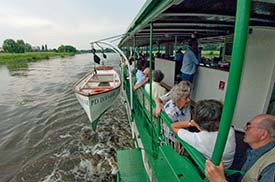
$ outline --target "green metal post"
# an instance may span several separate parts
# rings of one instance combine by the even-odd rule
[[[212,160],[215,165],[218,165],[220,163],[224,149],[231,124],[232,119],[234,112],[236,101],[238,94],[239,87],[242,70],[243,62],[245,54],[247,38],[249,19],[250,8],[251,0],[238,0],[236,10],[236,20],[235,24],[234,37],[232,57],[229,75],[227,89],[225,98],[223,111],[216,143],[212,157]]]
[[[149,49],[150,53],[149,52],[150,65],[149,63],[150,71],[149,79],[150,85],[150,120],[153,121],[153,114],[152,109],[153,111],[152,104],[152,58],[153,44],[152,46],[153,38],[153,25],[154,24],[150,23],[150,51]]]
[[[136,66],[136,34],[134,34],[134,66],[136,69],[137,64]]]
[[[152,136],[152,146],[153,156],[154,158],[158,158],[158,143],[157,141],[158,137],[155,130],[153,126],[154,124],[152,123],[154,123],[152,103],[152,64],[153,40],[153,24],[151,21],[150,26],[150,38],[149,53],[150,65],[149,63],[150,71],[149,75],[150,91],[150,95],[149,99],[150,107],[150,119],[152,127],[150,128],[152,128],[151,132]]]

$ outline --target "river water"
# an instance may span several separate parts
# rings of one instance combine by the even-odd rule
[[[10,69],[5,65],[0,66],[0,181],[35,181],[33,182],[41,181],[45,182],[52,181],[115,181],[115,174],[117,170],[116,161],[116,149],[124,149],[133,147],[127,116],[121,95],[114,104],[116,107],[111,108],[101,117],[96,132],[92,131],[90,127],[88,118],[81,107],[71,89],[72,84],[93,69],[92,54],[84,54],[71,57],[50,59],[28,64],[25,68]],[[119,65],[119,57],[113,54],[108,54],[108,61],[104,61],[106,65]]]

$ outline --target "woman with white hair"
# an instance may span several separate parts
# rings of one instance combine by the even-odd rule
[[[169,95],[170,99],[165,103],[164,108],[165,113],[167,114],[172,121],[173,122],[175,122],[188,120],[192,119],[191,118],[190,99],[191,98],[189,98],[191,90],[191,83],[188,81],[181,81],[180,83],[174,86],[171,90]],[[160,98],[161,100],[165,100],[166,99]]]

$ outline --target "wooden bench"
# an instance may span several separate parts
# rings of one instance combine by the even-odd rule
[[[113,82],[115,80],[90,80],[87,82]]]
[[[113,76],[115,74],[98,74],[98,73],[93,76]]]

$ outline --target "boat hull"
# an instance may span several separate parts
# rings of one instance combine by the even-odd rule
[[[76,93],[75,94],[80,104],[86,113],[91,123],[96,122],[103,113],[109,108],[110,108],[113,103],[119,94],[120,92],[120,87],[116,89],[111,91],[112,92],[106,92],[101,94],[89,96],[84,96],[80,94]]]
[[[107,67],[105,71],[102,67],[101,69],[90,73],[85,76],[81,79],[73,86],[73,90],[80,104],[86,113],[92,125],[93,129],[95,129],[99,118],[108,108],[110,108],[117,97],[120,93],[121,81],[118,73],[112,69],[108,68]],[[104,86],[101,85],[103,82]]]

